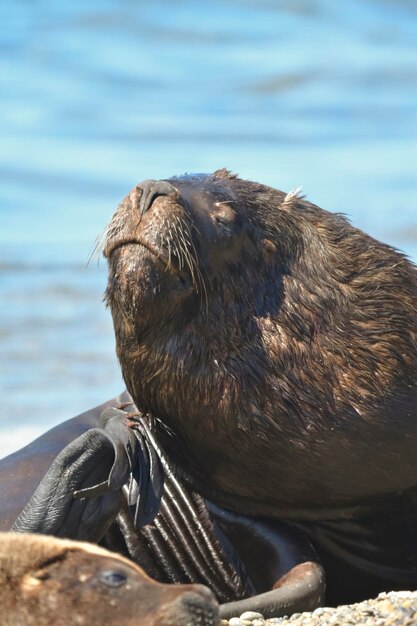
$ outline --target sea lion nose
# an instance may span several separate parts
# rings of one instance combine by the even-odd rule
[[[149,208],[156,197],[176,193],[175,187],[166,181],[149,179],[139,183],[136,187],[137,189],[142,191],[139,208],[141,218]]]
[[[219,614],[218,603],[213,594],[209,589],[201,585],[191,585],[189,591],[185,591],[166,607],[164,612],[167,619],[166,624],[177,623],[185,623],[190,626],[217,626],[219,622]]]

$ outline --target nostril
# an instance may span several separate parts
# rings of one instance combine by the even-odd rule
[[[209,589],[199,585],[195,585],[196,590],[184,592],[169,606],[167,616],[175,617],[178,623],[186,623],[191,626],[217,626],[218,622],[218,604],[213,594]]]
[[[177,192],[175,187],[166,181],[149,179],[137,184],[136,189],[141,190],[142,193],[139,205],[139,210],[141,218],[146,211],[147,212],[155,199],[159,196],[169,195]]]

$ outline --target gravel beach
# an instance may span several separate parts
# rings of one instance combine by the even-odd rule
[[[264,619],[261,614],[253,612],[246,612],[238,617],[234,617],[229,620],[221,620],[221,626],[318,626],[345,625],[382,626],[406,626],[417,625],[417,591],[403,591],[397,592],[381,593],[377,598],[350,605],[342,605],[334,608],[326,607],[321,607],[312,612],[297,613],[287,617]]]

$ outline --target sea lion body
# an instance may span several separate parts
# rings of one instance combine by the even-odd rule
[[[152,580],[137,566],[123,557],[91,544],[32,534],[0,533],[0,626],[65,626],[99,622],[104,625],[131,626],[160,626],[200,624],[215,626],[218,622],[218,606],[213,594],[206,588],[200,585],[163,585]]]
[[[105,252],[109,263],[107,298],[113,317],[119,358],[128,390],[140,410],[157,417],[158,436],[173,462],[196,489],[215,502],[236,511],[288,520],[311,536],[328,566],[368,581],[370,588],[417,583],[417,535],[411,531],[417,524],[417,464],[415,457],[417,430],[417,270],[402,254],[351,226],[344,217],[323,210],[297,196],[239,179],[222,170],[210,175],[192,175],[140,184],[120,204],[109,227]],[[340,577],[347,602],[358,591]]]

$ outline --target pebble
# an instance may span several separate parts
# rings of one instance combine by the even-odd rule
[[[252,611],[246,611],[240,615],[240,619],[243,620],[247,620],[251,622],[252,622],[257,619],[264,619],[263,615],[261,613]]]
[[[246,619],[252,622],[256,619],[262,619],[265,617],[261,614],[263,613],[258,613],[255,611],[245,611],[240,617],[240,619]]]
[[[320,607],[311,612],[295,613],[290,616],[278,617],[265,619],[260,613],[253,611],[247,611],[238,617],[234,617],[229,620],[221,620],[221,626],[334,626],[342,625],[347,626],[417,626],[417,591],[383,592],[377,598],[350,605],[342,605],[334,608],[330,607]]]

